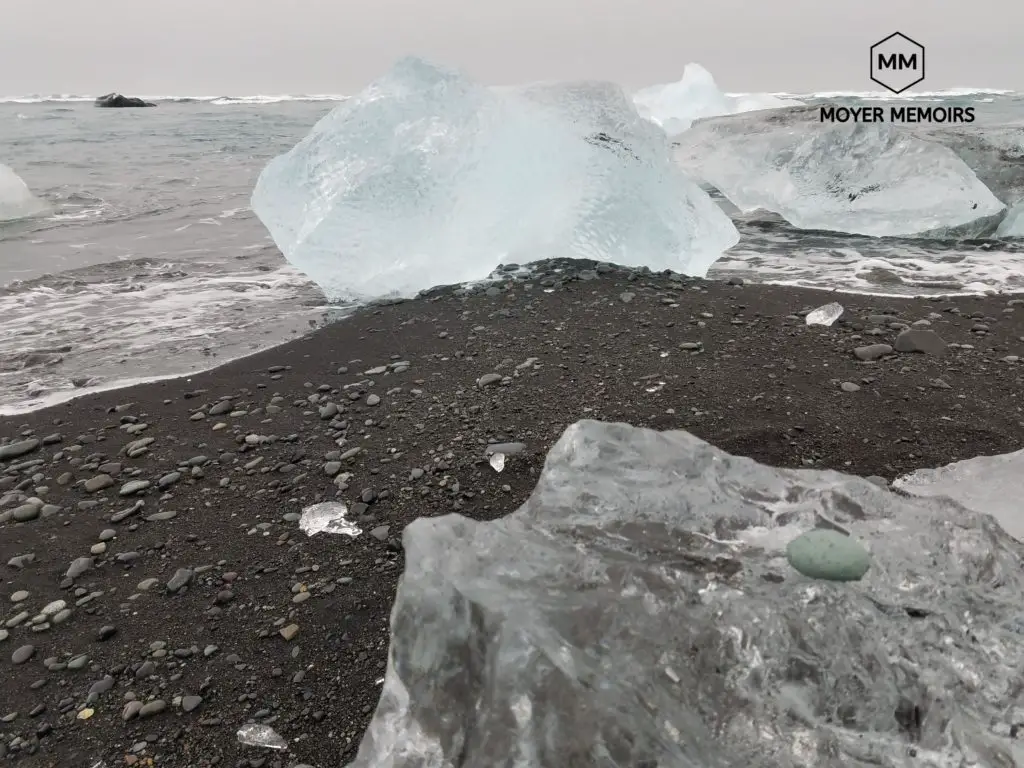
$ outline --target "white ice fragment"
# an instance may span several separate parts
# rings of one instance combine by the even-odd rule
[[[9,167],[0,162],[0,222],[31,217],[45,213],[50,210],[50,206],[44,201],[32,194],[25,182]]]
[[[752,111],[802,105],[801,101],[780,98],[769,94],[751,94],[727,95],[720,90],[709,71],[697,63],[690,63],[685,68],[682,78],[678,82],[648,86],[633,94],[633,101],[641,115],[663,128],[669,136],[674,136],[688,129],[696,119]]]
[[[428,287],[486,279],[501,262],[525,264],[549,258],[583,258],[702,276],[723,251],[738,243],[738,231],[722,210],[675,162],[665,133],[639,115],[621,88],[611,83],[564,83],[490,89],[420,59],[408,57],[360,93],[334,107],[293,149],[269,162],[260,175],[252,196],[252,207],[288,261],[311,277],[330,299],[359,300],[385,296],[411,296]]]
[[[505,464],[505,455],[502,453],[493,453],[490,457],[489,462],[493,469],[498,472],[503,471]]]
[[[288,742],[269,726],[258,724],[248,724],[241,727],[237,732],[237,737],[239,742],[246,745],[280,750],[287,749]]]
[[[805,319],[807,325],[819,325],[830,326],[844,313],[844,308],[839,302],[833,302],[817,308],[808,313]]]
[[[310,536],[323,532],[334,534],[342,534],[352,537],[359,536],[363,532],[356,524],[346,518],[348,510],[344,503],[331,501],[320,503],[304,508],[299,521],[300,528]]]

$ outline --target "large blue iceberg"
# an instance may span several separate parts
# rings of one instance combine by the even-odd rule
[[[354,97],[332,109],[292,150],[272,160],[260,175],[251,205],[287,259],[312,278],[331,299],[358,300],[391,295],[408,296],[428,287],[483,279],[500,263],[525,263],[552,257],[579,257],[700,275],[739,238],[735,227],[717,205],[675,165],[665,132],[640,117],[627,95],[610,83],[547,84],[512,88],[490,88],[419,59],[409,57]]]

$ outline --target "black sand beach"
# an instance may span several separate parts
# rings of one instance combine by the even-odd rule
[[[413,301],[375,307],[288,344],[198,375],[93,395],[37,412],[0,419],[0,600],[0,756],[24,766],[330,766],[351,760],[375,706],[386,661],[389,609],[402,566],[401,529],[416,517],[455,513],[490,520],[514,510],[532,490],[547,450],[567,425],[583,417],[690,432],[730,452],[778,466],[827,468],[885,478],[974,456],[1018,450],[1024,440],[1021,406],[1024,301],[1005,296],[929,299],[886,299],[789,288],[717,283],[575,262],[548,266],[529,281],[470,291],[441,289]],[[354,539],[337,535],[305,536],[296,523],[303,506],[337,497],[348,504],[365,533]],[[951,346],[929,352],[892,352],[870,362],[857,359],[854,348],[893,343],[900,329],[915,322]],[[291,743],[285,752],[239,745],[235,733],[246,722],[268,723]],[[831,301],[841,301],[847,313],[830,328],[807,326],[801,313]],[[484,458],[488,441],[527,444],[497,473]]]

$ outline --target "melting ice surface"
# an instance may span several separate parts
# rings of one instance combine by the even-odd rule
[[[42,214],[49,211],[50,207],[46,202],[32,194],[25,182],[9,167],[0,162],[0,222],[25,218]]]
[[[619,87],[605,83],[574,83],[491,89],[412,57],[327,114],[293,149],[271,161],[260,175],[252,197],[252,207],[288,260],[312,278],[329,298],[359,300],[388,295],[412,295],[425,288],[486,278],[499,263],[526,263],[551,257],[586,258],[700,275],[740,236],[722,210],[675,164],[665,133],[640,116]]]
[[[800,229],[836,231],[873,236],[943,235],[948,234],[979,235],[992,233],[1006,207],[955,151],[936,141],[928,140],[892,123],[817,123],[817,107],[745,113],[700,121],[678,138],[677,160],[695,177],[716,188],[742,211],[765,210],[775,212]]]
[[[355,768],[446,766],[575,766],[687,768],[1005,768],[1024,764],[1024,751],[1010,735],[1011,724],[1024,721],[1017,680],[1024,663],[1024,548],[991,517],[942,498],[906,498],[861,479],[830,471],[773,469],[723,452],[682,431],[663,432],[583,420],[568,428],[548,455],[536,488],[522,507],[503,519],[482,523],[456,515],[418,519],[404,531],[405,568],[391,619],[391,645],[381,700],[353,764]],[[823,524],[839,525],[870,549],[874,563],[863,581],[843,584],[809,580],[787,566],[783,548],[797,534]]]
[[[727,95],[720,90],[709,72],[699,64],[691,63],[686,66],[682,77],[678,82],[647,87],[633,94],[633,100],[640,114],[663,128],[668,135],[674,136],[688,129],[696,119],[759,110],[802,105],[798,100],[780,98],[769,94]]]

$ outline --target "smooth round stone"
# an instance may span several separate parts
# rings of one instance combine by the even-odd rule
[[[870,554],[862,545],[851,537],[830,529],[816,529],[807,532],[792,540],[786,548],[787,560],[794,569],[807,577],[832,581],[855,581],[861,579],[870,568],[871,561]]]
[[[20,590],[13,593],[10,597],[11,603],[17,603],[22,602],[29,597],[29,592],[24,590]]]

